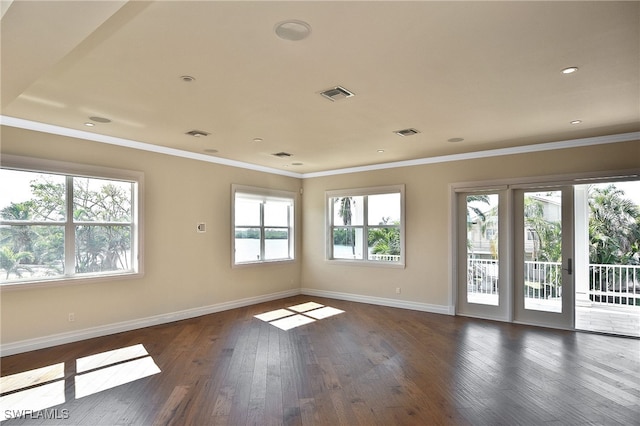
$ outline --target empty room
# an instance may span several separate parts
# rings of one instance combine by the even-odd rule
[[[0,28],[0,421],[4,425],[468,425],[640,424],[640,2],[328,1],[2,1]]]

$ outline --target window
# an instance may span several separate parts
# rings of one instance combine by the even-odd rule
[[[233,249],[233,264],[237,265],[285,261],[290,261],[294,259],[294,215],[295,193],[236,185],[232,185],[233,199]]]
[[[11,156],[3,156],[3,166],[0,171],[0,285],[8,285],[61,280],[135,274],[140,272],[139,257],[138,191],[142,177],[142,173],[91,167]]]
[[[371,264],[384,265],[404,266],[404,185],[395,185],[382,187],[332,191],[326,192],[327,224],[327,256],[328,260],[362,262]]]

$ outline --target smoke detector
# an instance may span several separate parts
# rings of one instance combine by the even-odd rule
[[[335,101],[349,98],[354,96],[354,93],[340,86],[335,86],[335,87],[319,92],[322,96],[332,101]]]
[[[273,155],[280,158],[287,158],[292,156],[292,154],[285,152],[280,152],[272,154]]]

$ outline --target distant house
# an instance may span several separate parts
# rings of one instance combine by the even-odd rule
[[[493,206],[482,212],[484,218],[479,214],[470,211],[468,216],[467,237],[468,254],[470,258],[481,259],[498,259],[498,220],[497,207]],[[538,203],[542,206],[542,217],[545,221],[552,222],[560,222],[561,218],[561,201],[556,197],[537,194],[532,195],[528,194],[527,196],[531,202]],[[528,226],[525,226],[525,260],[537,260],[535,254],[540,247],[540,239],[535,230]]]

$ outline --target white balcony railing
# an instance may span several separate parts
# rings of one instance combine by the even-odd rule
[[[630,265],[607,265],[589,264],[589,285],[588,296],[591,302],[599,304],[614,305],[640,306],[640,266]],[[562,272],[560,262],[544,262],[526,261],[524,270],[525,280],[525,298],[546,300],[560,298],[562,294],[561,278]],[[498,278],[498,261],[489,259],[468,259],[467,288],[468,293],[473,294],[498,295],[499,291]]]
[[[590,285],[588,294],[591,302],[600,304],[640,306],[640,266],[632,265],[615,265],[589,264],[589,277]]]
[[[381,261],[398,262],[400,261],[400,255],[380,254],[369,254],[369,257],[368,255],[369,260]]]

